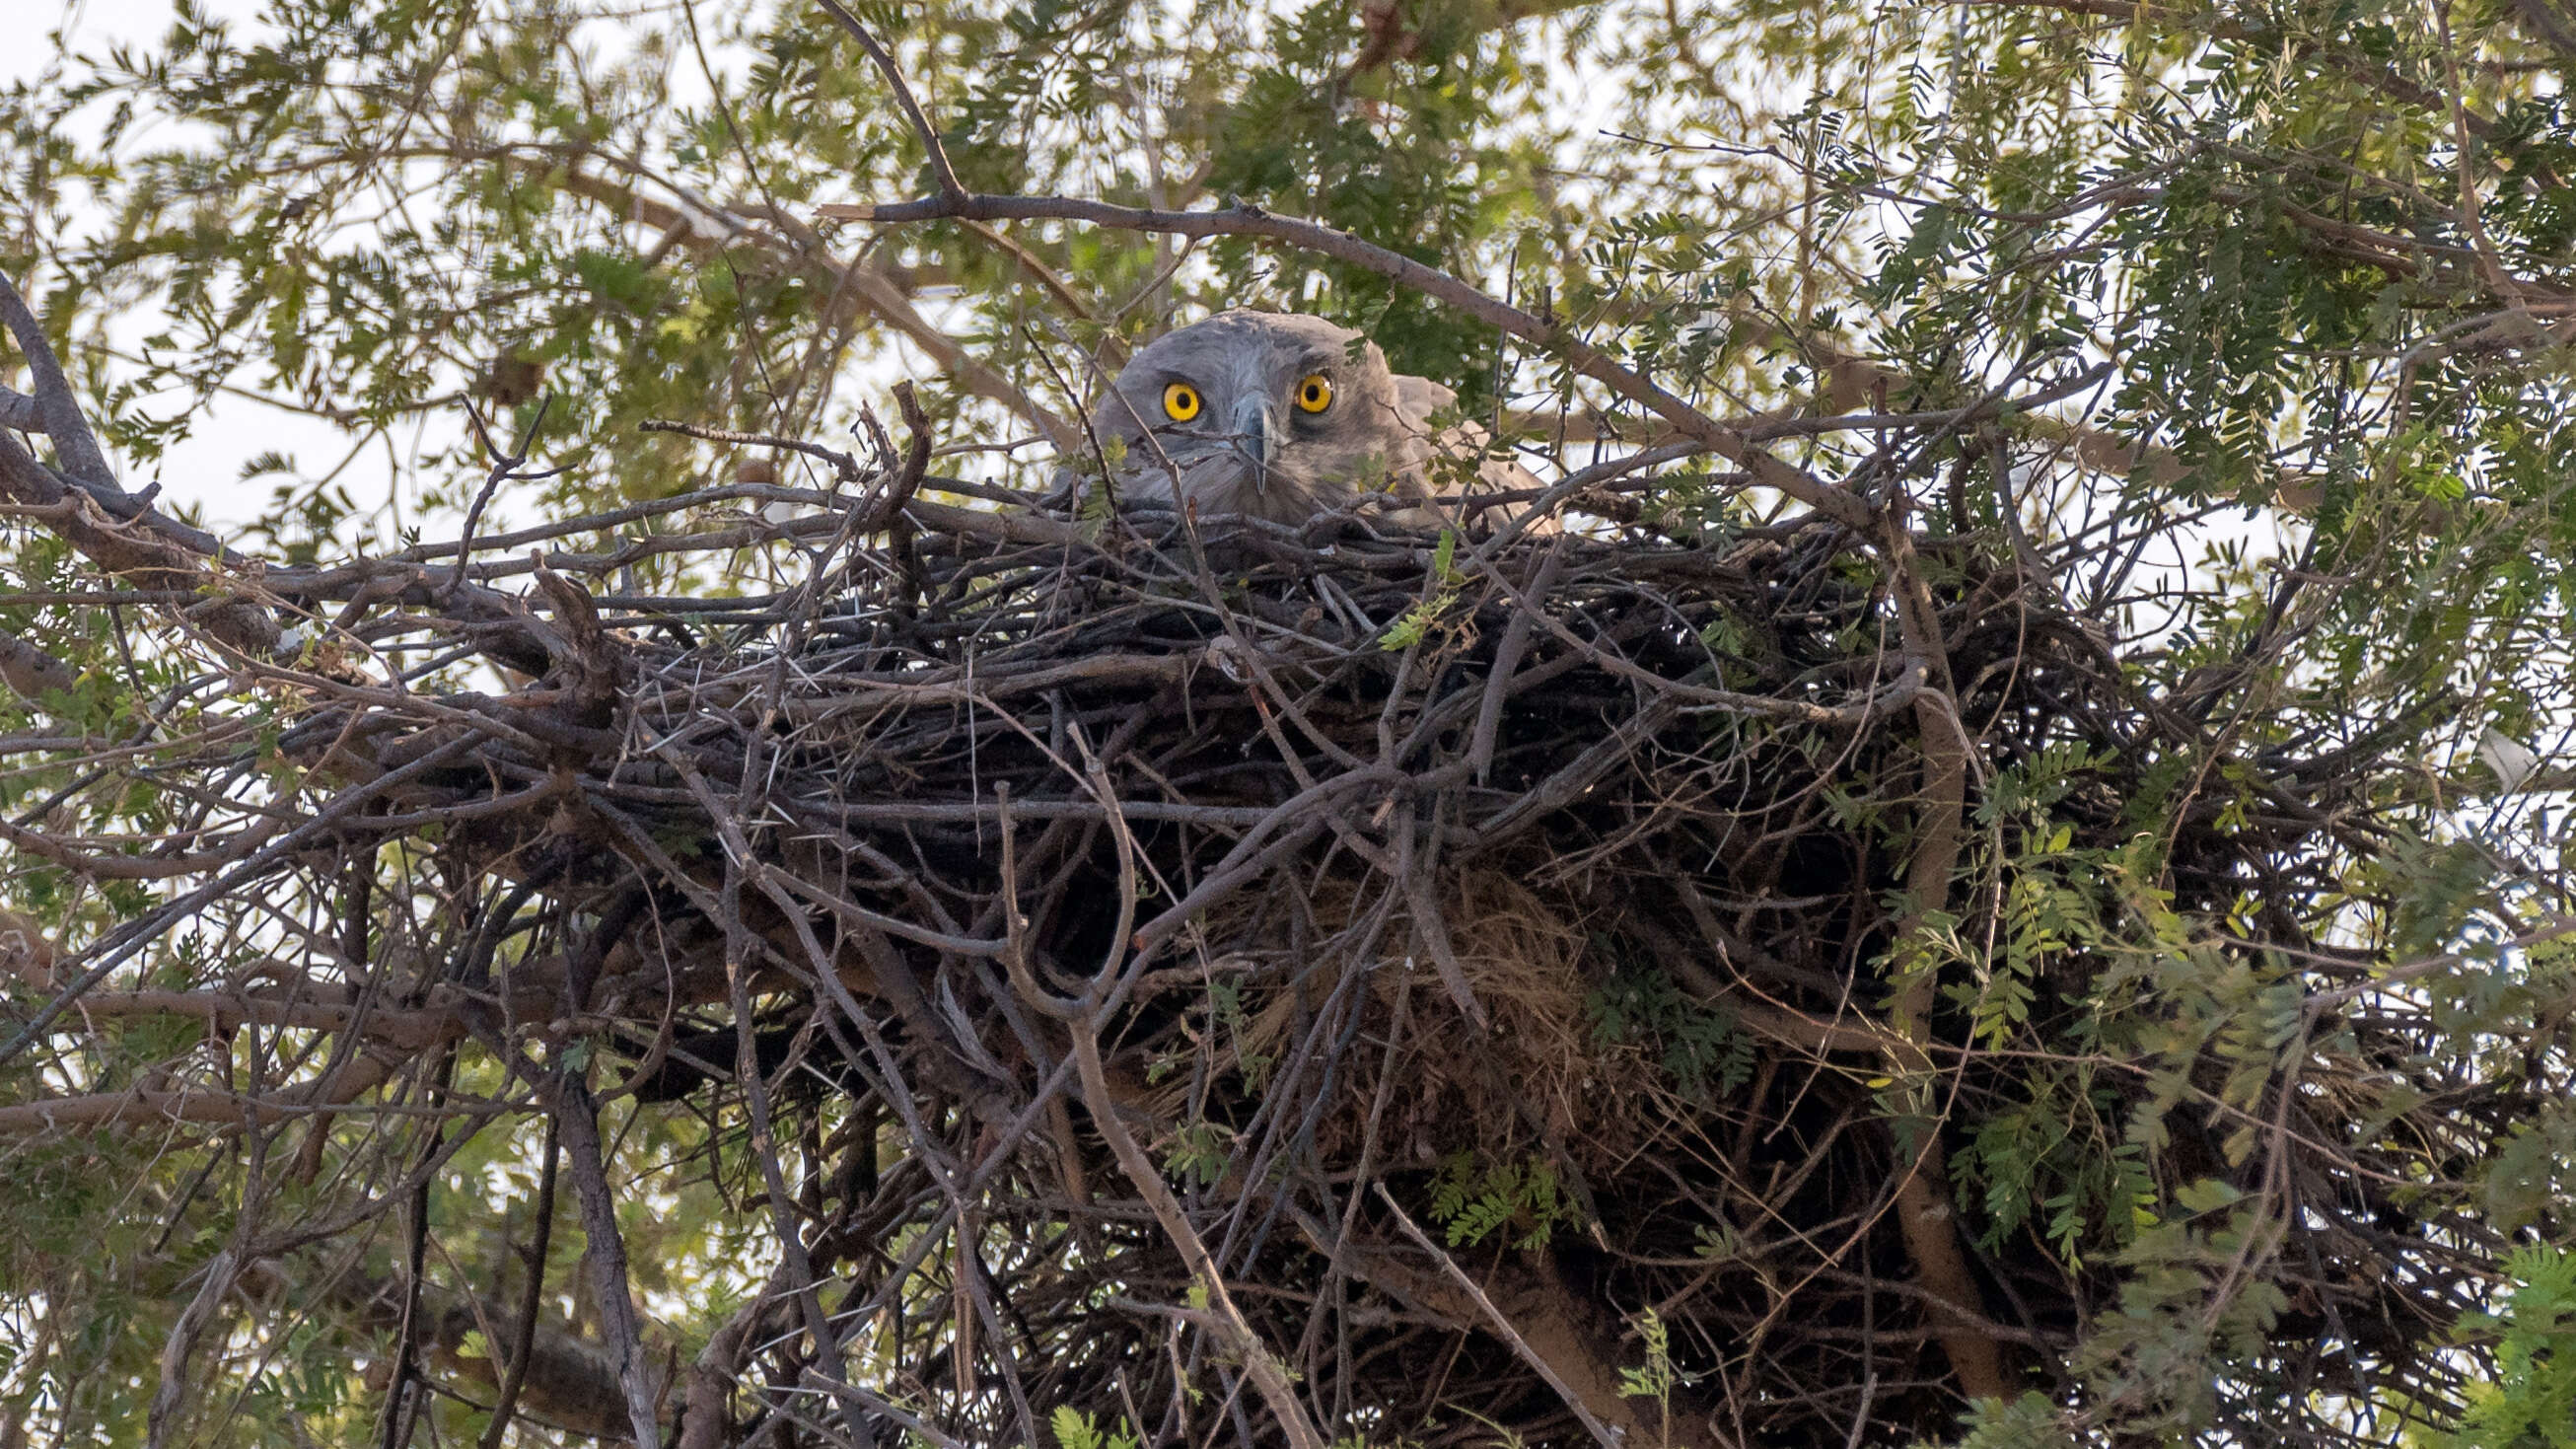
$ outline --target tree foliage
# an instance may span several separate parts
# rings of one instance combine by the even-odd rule
[[[2567,329],[2576,325],[2576,21],[2546,0],[2150,7],[2123,0],[1989,0],[1938,7],[1540,0],[632,8],[558,0],[282,0],[238,23],[182,0],[158,45],[61,60],[0,99],[0,267],[30,303],[0,396],[0,972],[0,1443],[528,1442],[672,1433],[687,1441],[1578,1443],[1610,1431],[1672,1443],[2567,1443],[2571,1377],[2571,588],[2576,586]],[[1554,483],[1565,540],[1261,534],[1047,511],[1100,379],[1164,326],[1246,303],[1359,324]],[[222,547],[140,491],[205,406],[248,395],[339,429],[349,457],[242,459],[272,498]]]

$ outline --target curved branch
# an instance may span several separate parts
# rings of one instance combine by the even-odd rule
[[[29,368],[34,384],[33,405],[68,473],[85,482],[114,488],[114,477],[96,437],[81,414],[78,403],[38,321],[18,289],[4,276],[0,276],[0,322],[5,322]]]
[[[923,317],[902,287],[884,271],[862,260],[840,260],[823,251],[819,238],[764,235],[742,218],[718,211],[700,212],[642,194],[633,187],[580,168],[582,156],[615,163],[615,159],[587,151],[569,162],[561,156],[545,156],[548,165],[563,167],[560,183],[565,192],[605,205],[635,221],[679,238],[679,244],[697,255],[713,254],[729,243],[748,240],[792,264],[819,268],[835,285],[827,289],[835,307],[867,312],[914,344],[967,390],[1020,414],[1061,448],[1078,436],[1065,420],[967,351],[961,344]],[[491,153],[489,159],[520,160],[506,148]]]
[[[7,432],[0,430],[0,501],[19,505],[15,512],[43,523],[100,568],[141,588],[209,593],[207,600],[185,611],[219,641],[245,653],[264,657],[274,650],[280,629],[264,609],[245,600],[223,597],[231,590],[206,569],[206,560],[222,552],[211,536],[173,537],[178,533],[197,534],[145,507],[129,520],[109,516],[86,487],[64,482]]]

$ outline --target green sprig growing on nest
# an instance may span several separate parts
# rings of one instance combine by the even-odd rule
[[[1523,1163],[1480,1164],[1474,1153],[1463,1151],[1445,1158],[1434,1183],[1431,1213],[1445,1227],[1449,1246],[1473,1246],[1505,1227],[1517,1230],[1511,1246],[1526,1251],[1544,1247],[1558,1227],[1578,1221],[1577,1207],[1562,1190],[1554,1166],[1537,1158]]]
[[[1456,601],[1466,576],[1453,567],[1456,541],[1454,530],[1443,529],[1436,547],[1431,567],[1426,574],[1424,599],[1387,627],[1380,639],[1380,647],[1389,652],[1400,652],[1421,643],[1429,631]]]

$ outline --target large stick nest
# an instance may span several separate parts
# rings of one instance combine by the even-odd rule
[[[1940,1336],[1968,1321],[2022,1367],[2054,1371],[2116,1282],[2019,1228],[1989,1254],[1973,1192],[1961,1226],[1979,1299],[1945,1318],[1891,1211],[1930,1113],[1954,1155],[1981,1123],[2031,1100],[2029,1061],[1967,1049],[1979,988],[1954,960],[1930,1021],[1891,1020],[1887,969],[1920,827],[1925,722],[1951,710],[1980,742],[1966,861],[1947,913],[1973,918],[1991,782],[2052,752],[2077,847],[2120,845],[2157,763],[2198,743],[2194,721],[2136,696],[2087,622],[2023,570],[1963,544],[1922,543],[1949,657],[1909,660],[1863,543],[1818,519],[1700,536],[1629,525],[1444,543],[1341,515],[1300,530],[1165,515],[1082,521],[1000,495],[975,508],[929,504],[890,471],[843,495],[735,489],[803,505],[784,523],[745,514],[615,551],[475,566],[409,559],[272,577],[277,602],[333,613],[346,638],[429,662],[472,649],[516,672],[484,692],[392,689],[348,650],[268,673],[297,703],[276,749],[335,783],[207,877],[199,914],[250,895],[347,902],[349,860],[403,837],[455,891],[438,911],[378,900],[372,969],[325,939],[296,984],[249,990],[248,1018],[360,1030],[369,1054],[317,1054],[301,1105],[354,1101],[437,1040],[477,1040],[500,1057],[590,1034],[614,1043],[597,1089],[720,1123],[719,1176],[765,1215],[760,1153],[788,1165],[784,1198],[854,1382],[952,1436],[994,1442],[1061,1405],[1170,1436],[1277,1438],[1171,1232],[1103,1138],[1104,1112],[1150,1152],[1242,1314],[1328,1425],[1427,1442],[1580,1440],[1579,1416],[1690,1442],[1893,1442],[1944,1426],[1959,1406]],[[2309,1093],[2250,1166],[2224,1142],[2247,1119],[2215,1079],[2167,1113],[2148,1181],[2280,1170],[2327,1185],[2283,1252],[2282,1381],[2317,1371],[2328,1322],[2354,1352],[2399,1353],[2452,1312],[2453,1282],[2392,1276],[2330,1119],[2368,1095],[2312,1062]],[[2277,761],[2250,811],[2215,798],[2158,845],[2162,888],[2186,909],[2325,875],[2354,819],[2324,773]],[[706,1360],[745,1389],[670,1400],[745,1422],[791,1412],[821,1353],[792,1291],[746,1308]],[[645,554],[711,547],[792,549],[778,593],[717,600],[584,590]],[[2018,1018],[2029,1041],[2081,1010],[2114,960],[2075,941],[2045,955]],[[2112,1137],[2147,1077],[2097,1063],[2061,1121]],[[1619,1383],[1667,1335],[1672,1419]],[[2277,909],[2241,920],[2247,941],[2319,949]],[[237,770],[239,745],[219,740],[163,772]],[[1102,1086],[1086,1090],[1070,1043],[1096,1032]]]

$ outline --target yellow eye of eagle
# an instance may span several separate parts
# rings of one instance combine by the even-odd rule
[[[1308,374],[1299,384],[1296,394],[1297,405],[1308,414],[1320,414],[1330,407],[1333,397],[1332,383],[1322,373]]]
[[[1163,395],[1163,405],[1168,417],[1176,421],[1187,422],[1196,417],[1202,409],[1201,397],[1194,388],[1185,383],[1174,382],[1166,386]]]

